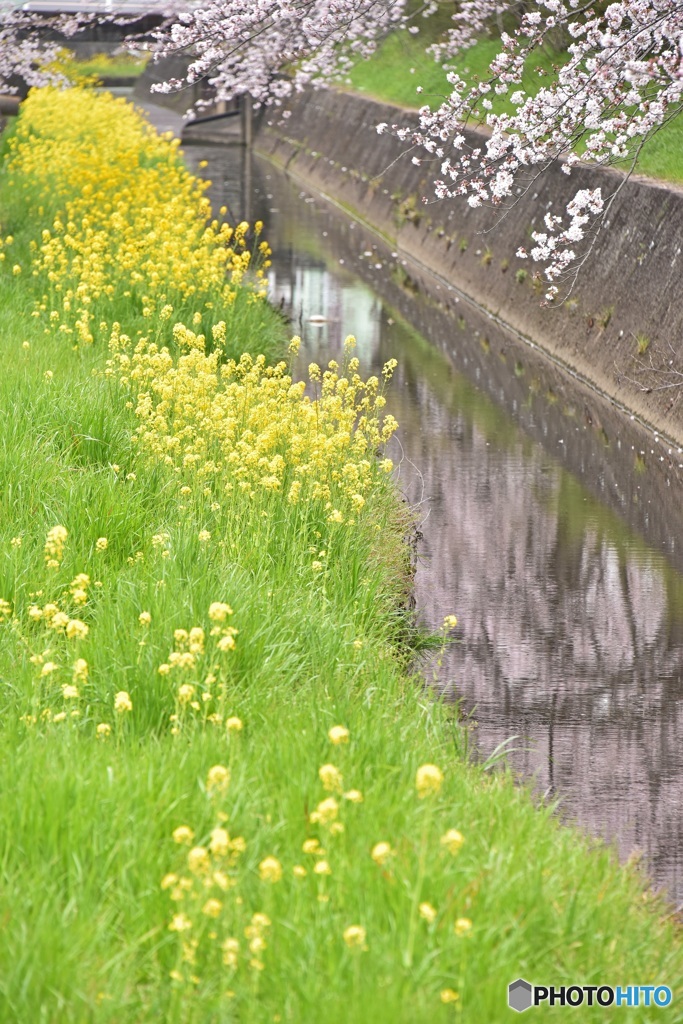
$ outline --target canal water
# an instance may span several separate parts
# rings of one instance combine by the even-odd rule
[[[207,159],[213,206],[227,205],[233,219],[261,219],[274,254],[269,276],[270,297],[292,320],[292,332],[302,335],[302,365],[340,357],[345,336],[354,334],[364,373],[378,372],[389,357],[399,361],[387,404],[401,426],[390,453],[396,465],[396,483],[415,510],[421,534],[416,580],[419,619],[436,630],[448,613],[458,615],[457,643],[450,647],[439,671],[427,665],[425,677],[468,715],[480,756],[487,757],[508,739],[510,767],[535,786],[540,799],[557,801],[564,818],[616,845],[623,857],[643,857],[652,878],[679,904],[683,896],[683,454],[564,375],[527,346],[504,336],[442,282],[426,279],[349,214],[308,193],[281,172],[236,147],[189,147],[185,150],[191,165]]]

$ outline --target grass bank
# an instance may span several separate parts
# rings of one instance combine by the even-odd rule
[[[346,367],[310,368],[308,389],[289,378],[281,324],[263,298],[267,244],[247,228],[208,221],[202,184],[187,173],[173,141],[159,138],[122,102],[77,89],[32,93],[5,143],[0,189],[2,215],[0,433],[0,919],[0,1019],[8,1024],[267,1021],[374,1022],[494,1021],[507,1019],[506,984],[520,975],[538,983],[665,983],[680,993],[683,959],[675,926],[634,870],[619,867],[612,853],[566,828],[506,776],[467,762],[465,736],[451,711],[433,700],[409,673],[415,638],[404,608],[409,578],[404,536],[410,522],[393,494],[380,448],[395,426],[384,410],[384,380],[363,380],[349,342]],[[621,1008],[619,1020],[655,1020],[659,1010]],[[582,1020],[610,1020],[609,1009],[582,1010]]]
[[[350,74],[351,88],[377,99],[412,109],[425,105],[435,108],[450,95],[451,89],[446,79],[446,71],[425,52],[426,46],[437,39],[435,33],[424,29],[417,35],[396,31],[384,40],[373,57],[354,66]],[[677,117],[645,144],[638,158],[635,173],[673,182],[683,182],[683,117]],[[482,37],[476,44],[449,62],[457,73],[467,82],[486,81],[489,76],[489,65],[500,49],[499,39]],[[544,50],[527,61],[522,86],[529,95],[534,95],[553,73],[554,66],[566,60],[566,54]],[[506,98],[491,94],[493,113],[512,113],[513,107]]]

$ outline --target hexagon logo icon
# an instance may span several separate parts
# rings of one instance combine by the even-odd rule
[[[519,978],[508,985],[508,1006],[518,1012],[521,1012],[531,1007],[533,1002],[532,993],[532,985],[523,979]]]

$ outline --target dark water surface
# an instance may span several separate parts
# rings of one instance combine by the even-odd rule
[[[459,642],[447,655],[436,685],[461,700],[477,721],[476,741],[484,757],[506,738],[516,736],[510,763],[542,792],[560,798],[565,816],[617,844],[623,856],[642,851],[652,876],[679,903],[683,897],[683,454],[571,381],[527,347],[502,334],[441,284],[420,281],[418,272],[345,213],[306,193],[269,164],[246,160],[240,149],[191,147],[186,151],[190,161],[208,158],[214,204],[227,203],[234,218],[261,218],[274,251],[270,295],[293,319],[292,333],[302,334],[302,365],[340,357],[344,336],[354,333],[364,373],[377,372],[391,356],[399,362],[387,405],[401,425],[392,450],[398,485],[418,511],[423,537],[415,588],[420,618],[437,629],[446,614],[457,613]]]

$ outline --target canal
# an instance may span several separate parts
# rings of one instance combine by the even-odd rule
[[[261,219],[274,253],[269,275],[270,298],[291,318],[292,332],[302,335],[302,365],[340,358],[344,337],[353,333],[364,372],[379,372],[387,358],[399,360],[387,403],[401,427],[391,449],[397,486],[414,509],[421,536],[415,585],[418,616],[426,626],[438,630],[446,614],[458,615],[457,643],[449,648],[441,666],[425,665],[425,679],[459,707],[470,724],[478,755],[485,758],[507,741],[510,768],[533,784],[540,798],[556,802],[564,818],[617,845],[622,857],[643,857],[653,880],[680,904],[683,894],[683,453],[576,383],[532,349],[491,329],[464,298],[441,302],[448,285],[424,278],[353,216],[304,191],[284,173],[235,147],[187,146],[187,159],[195,167],[206,158],[214,208],[226,204],[233,219]]]

